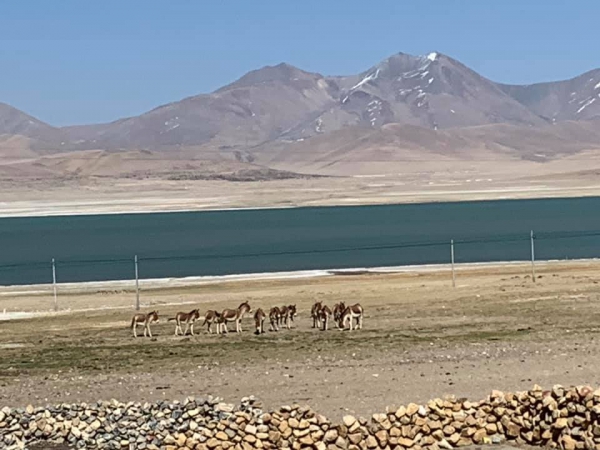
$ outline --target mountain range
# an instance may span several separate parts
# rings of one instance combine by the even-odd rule
[[[5,158],[64,157],[100,151],[103,157],[116,152],[145,152],[186,159],[225,161],[305,172],[326,173],[330,167],[354,161],[350,172],[359,172],[360,161],[392,162],[432,155],[437,158],[476,158],[486,156],[543,160],[600,148],[600,68],[569,80],[526,85],[506,85],[489,80],[449,56],[436,52],[421,56],[397,53],[357,75],[329,76],[308,72],[284,63],[251,71],[236,81],[208,94],[201,94],[161,106],[138,116],[121,119],[110,123],[56,128],[0,102],[0,156]]]

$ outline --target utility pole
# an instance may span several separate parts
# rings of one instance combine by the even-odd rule
[[[57,289],[56,272],[56,267],[55,260],[56,259],[52,258],[52,269],[53,285],[54,305],[54,311],[58,311]]]
[[[451,243],[451,258],[452,278],[452,283],[453,287],[456,287],[455,276],[455,258],[454,245],[454,241],[452,238]]]
[[[534,283],[536,282],[535,265],[535,252],[534,237],[534,233],[532,229],[530,233],[531,253],[531,261],[532,279]]]
[[[138,257],[136,254],[134,258],[135,271],[136,291],[136,303],[135,308],[138,312],[140,310],[140,306],[139,287],[139,276],[138,261]]]

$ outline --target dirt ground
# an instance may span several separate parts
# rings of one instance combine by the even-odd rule
[[[398,166],[398,173],[380,173],[346,176],[331,174],[323,178],[241,182],[210,180],[169,180],[151,177],[140,179],[100,177],[57,179],[0,179],[0,217],[78,214],[98,214],[132,212],[150,212],[215,209],[382,204],[446,201],[595,196],[600,195],[600,159],[565,158],[558,161],[544,163],[503,161],[492,164],[488,161],[431,162],[411,162]]]
[[[74,311],[31,318],[0,321],[0,405],[24,405],[111,399],[146,401],[213,394],[234,402],[251,393],[263,400],[267,408],[296,402],[309,405],[335,420],[348,412],[363,416],[392,406],[449,394],[479,399],[492,389],[524,390],[536,383],[544,386],[581,384],[600,385],[600,298],[599,293],[600,261],[539,264],[536,283],[532,282],[527,265],[459,268],[455,289],[447,269],[389,274],[342,275],[304,279],[217,282],[193,286],[146,286],[142,292],[143,310],[158,309],[163,320],[153,327],[154,339],[133,338],[129,329],[134,293],[127,289],[73,289],[61,292],[60,307]],[[210,335],[198,325],[195,336],[175,337],[173,323],[165,320],[179,310],[233,307],[246,300],[255,308],[295,303],[300,310],[293,329],[254,336],[250,317],[243,320],[244,333],[224,336]],[[312,330],[308,311],[316,299],[331,305],[341,300],[347,303],[361,302],[366,311],[363,331]],[[14,312],[21,303],[27,311],[36,303],[41,311],[51,306],[51,295],[35,286],[18,291],[0,290],[0,319],[4,308]]]

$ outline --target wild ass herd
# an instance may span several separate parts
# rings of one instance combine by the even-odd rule
[[[363,319],[363,308],[359,303],[347,306],[342,302],[334,305],[333,310],[319,301],[312,306],[310,313],[312,321],[312,328],[320,328],[326,332],[329,327],[329,321],[333,319],[339,330],[347,330],[362,329]],[[216,325],[216,334],[228,334],[228,323],[234,323],[236,333],[242,333],[241,323],[245,315],[253,312],[250,305],[247,301],[242,303],[235,309],[226,309],[221,312],[210,310],[205,313],[202,326],[207,326],[208,333],[213,334],[213,325]],[[254,312],[255,334],[259,335],[265,333],[264,322],[268,319],[270,324],[269,331],[279,331],[282,326],[290,330],[297,314],[296,305],[288,305],[280,307],[272,307],[267,315],[261,307]],[[179,312],[172,318],[167,319],[175,322],[175,336],[185,335],[189,332],[194,336],[194,324],[199,321],[201,316],[198,308],[187,313]],[[144,336],[152,337],[151,325],[159,322],[159,315],[157,310],[146,314],[135,314],[130,325],[134,337],[137,337],[137,329],[140,325],[144,330]],[[185,330],[181,327],[185,323]]]

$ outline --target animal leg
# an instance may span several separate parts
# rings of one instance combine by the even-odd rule
[[[132,327],[134,338],[137,338],[137,324],[134,324]]]
[[[194,327],[194,322],[192,322],[191,327],[191,335],[194,336],[194,329],[193,331]]]
[[[189,322],[186,322],[186,328],[184,332],[183,333],[184,336],[187,335],[188,330],[189,328],[189,324],[190,326]]]

